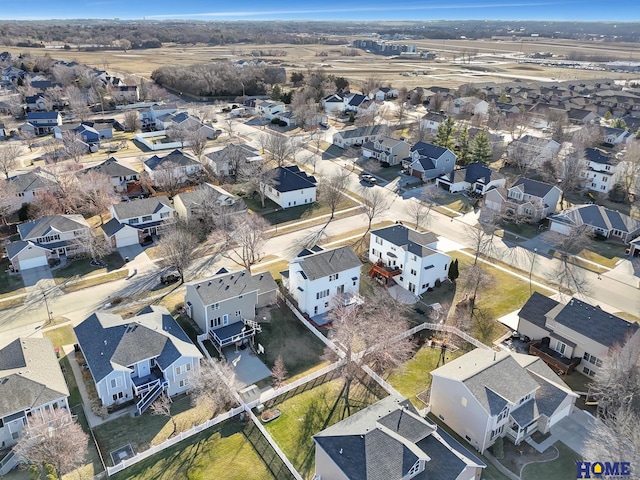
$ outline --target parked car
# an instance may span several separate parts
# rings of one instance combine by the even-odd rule
[[[360,179],[364,182],[372,185],[377,183],[377,179],[373,176],[369,174],[361,174]]]
[[[177,271],[173,270],[166,273],[162,275],[160,279],[162,284],[166,284],[165,285],[169,284],[174,283],[180,280],[180,275]]]
[[[152,236],[148,235],[143,239],[143,240],[141,244],[143,246],[147,246],[153,244],[153,240]]]

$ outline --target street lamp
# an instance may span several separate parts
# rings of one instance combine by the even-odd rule
[[[47,313],[48,317],[48,323],[51,323],[52,321],[52,313],[49,309],[49,307],[47,299],[46,292],[43,292],[43,296]]]
[[[275,210],[275,233],[277,233],[278,229],[278,213],[279,209],[277,207]]]
[[[535,262],[537,252],[537,248],[534,248],[532,257],[530,270],[529,275],[529,276],[530,296],[532,293],[532,274]]]

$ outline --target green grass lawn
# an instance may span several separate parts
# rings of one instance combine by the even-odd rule
[[[110,452],[125,445],[130,443],[136,453],[147,450],[150,446],[162,443],[172,434],[173,428],[171,420],[165,416],[152,415],[150,409],[142,415],[137,417],[123,416],[97,426],[94,431],[100,450],[107,465],[111,465]],[[194,426],[202,423],[211,417],[211,412],[201,407],[192,407],[190,396],[183,396],[174,399],[171,409],[179,432],[188,430]]]
[[[386,379],[392,386],[411,401],[417,409],[422,409],[427,406],[417,398],[418,394],[430,388],[431,384],[431,375],[428,373],[435,369],[441,354],[440,348],[429,347],[425,345],[421,349],[417,351],[413,358],[408,361],[402,366],[393,370]],[[464,353],[461,349],[454,352],[447,352],[445,358],[447,362],[454,360]]]
[[[77,341],[71,325],[65,325],[60,327],[49,330],[44,331],[43,336],[50,339],[52,342],[54,347],[61,347],[65,345],[71,345],[77,343]]]
[[[307,219],[331,213],[329,206],[321,200],[311,204],[301,205],[283,209],[278,207],[278,211],[262,215],[272,225],[278,224],[279,225],[289,222],[293,222]],[[336,212],[349,208],[357,206],[355,202],[344,195],[336,208]]]
[[[70,395],[68,399],[69,405],[73,407],[82,403],[82,400],[75,376],[74,376],[69,357],[65,355],[59,361],[66,382],[69,389]]]
[[[90,278],[73,283],[69,284],[61,285],[61,289],[66,293],[67,293],[102,284],[121,279],[126,278],[129,274],[127,270],[118,270],[98,277]]]
[[[121,268],[124,266],[124,262],[119,253],[112,253],[101,260],[107,264],[107,268],[92,266],[90,258],[82,258],[73,260],[68,264],[61,268],[51,271],[56,283],[61,283],[70,279],[80,278],[105,273],[112,272]]]
[[[523,467],[521,474],[523,480],[556,479],[570,479],[575,477],[576,473],[576,461],[580,460],[579,456],[568,447],[560,442],[556,442],[554,446],[558,451],[559,455],[557,459],[547,462],[541,462],[529,464]]]
[[[265,354],[260,357],[266,364],[268,368],[272,368],[278,355],[282,355],[289,377],[294,377],[314,367],[323,362],[322,357],[324,350],[324,344],[303,325],[286,306],[271,308],[271,322],[262,324],[262,332],[256,336],[256,341],[264,346]]]
[[[205,480],[218,478],[232,480],[266,480],[275,478],[269,471],[263,461],[243,434],[243,424],[234,420],[230,420],[202,432],[134,465],[111,477],[116,480],[141,480],[176,479]]]
[[[266,424],[265,427],[303,478],[309,479],[313,478],[315,462],[315,451],[312,436],[347,417],[344,408],[344,399],[341,394],[344,383],[342,379],[336,379],[299,394],[277,405],[282,412],[279,418]],[[351,406],[351,414],[369,406],[379,400],[375,394],[361,384],[354,381],[351,388],[350,400]]]
[[[9,261],[6,257],[0,260],[0,298],[16,295],[23,293],[25,293],[24,284],[20,274],[12,274],[8,273],[9,267]]]

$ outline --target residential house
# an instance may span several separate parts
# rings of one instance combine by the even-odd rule
[[[174,179],[178,183],[185,183],[189,178],[202,172],[202,165],[198,160],[178,149],[162,157],[156,155],[144,161],[144,169],[149,175],[152,181],[162,181],[169,178]]]
[[[87,168],[82,172],[96,172],[107,176],[111,179],[111,184],[116,192],[121,193],[126,192],[129,186],[140,180],[140,174],[114,157],[110,157],[109,159],[95,166]]]
[[[584,179],[584,187],[589,190],[605,194],[609,192],[614,186],[618,180],[620,167],[616,159],[608,153],[602,150],[595,148],[587,148],[584,150],[583,169],[579,175]]]
[[[113,138],[113,130],[111,124],[95,124],[92,122],[82,122],[84,123],[74,125],[72,124],[66,124],[54,127],[53,130],[54,138],[60,139],[64,139],[67,132],[73,132],[78,134],[82,141],[88,144],[94,144],[98,143],[105,138]]]
[[[27,112],[27,122],[18,128],[22,131],[28,132],[34,135],[42,135],[52,133],[55,126],[62,125],[62,118],[59,112],[55,111],[50,111],[46,112]]]
[[[186,283],[185,299],[184,299],[187,315],[194,321],[201,331],[206,333],[219,351],[228,346],[238,346],[247,342],[257,333],[261,331],[257,316],[258,309],[275,304],[278,286],[269,272],[252,274],[247,270],[229,272],[224,269],[207,279]]]
[[[507,155],[511,162],[522,165],[527,165],[532,168],[536,168],[542,165],[545,161],[549,161],[555,158],[560,150],[561,145],[554,140],[541,138],[530,135],[526,135],[513,141],[507,146]]]
[[[476,349],[431,372],[430,408],[432,413],[437,416],[461,437],[465,438],[481,454],[500,437],[507,437],[517,445],[530,437],[535,432],[548,433],[552,426],[573,412],[577,395],[538,357],[505,351],[498,352],[488,349]]]
[[[174,211],[168,198],[164,196],[158,196],[118,203],[111,206],[110,211],[112,219],[102,226],[103,232],[111,248],[117,248],[142,243],[147,236],[157,234],[163,222],[169,223],[173,221]]]
[[[640,117],[628,115],[625,115],[622,119],[625,123],[626,124],[626,128],[632,135],[637,134],[637,133],[640,129]]]
[[[180,218],[190,221],[194,219],[200,219],[206,214],[212,216],[215,224],[215,217],[219,216],[223,210],[232,213],[236,214],[242,211],[246,211],[244,204],[240,201],[235,209],[237,200],[236,196],[219,186],[205,183],[195,189],[188,192],[180,193],[173,198],[175,214]]]
[[[35,95],[27,96],[25,98],[25,102],[29,111],[47,111],[47,103],[43,94],[35,94]]]
[[[486,465],[438,426],[418,413],[410,401],[398,396],[389,396],[314,435],[315,449],[315,478],[325,480],[352,480],[375,479],[393,480],[408,479],[424,480],[428,479],[449,480],[479,480]]]
[[[173,104],[155,104],[146,109],[140,111],[140,117],[143,128],[147,128],[151,125],[155,125],[157,119],[162,116],[175,114],[178,110],[177,105]]]
[[[411,148],[409,157],[403,160],[403,167],[408,170],[410,175],[420,178],[423,181],[429,181],[453,171],[455,166],[456,156],[451,150],[424,142],[418,142]]]
[[[599,117],[593,112],[589,110],[583,109],[571,108],[567,113],[570,122],[583,125],[595,122]]]
[[[344,111],[347,112],[353,111],[354,112],[360,112],[360,109],[365,108],[369,101],[369,98],[365,95],[354,93],[344,97]]]
[[[124,319],[119,315],[102,312],[94,313],[74,328],[80,349],[93,379],[97,395],[103,406],[107,407],[136,400],[137,415],[142,414],[163,391],[170,398],[188,390],[193,376],[199,374],[200,360],[203,356],[164,306],[148,306],[133,317]]]
[[[416,295],[420,295],[434,287],[438,283],[446,280],[448,276],[448,271],[451,261],[451,257],[437,250],[438,237],[431,232],[420,232],[399,224],[370,231],[369,259],[373,266],[369,273],[370,277],[374,278],[383,284],[388,285],[391,279],[406,290]]]
[[[389,87],[379,87],[373,91],[368,94],[369,99],[374,100],[377,102],[381,102],[385,100],[397,98],[398,96],[398,91]]]
[[[456,169],[449,173],[439,176],[436,180],[436,185],[451,193],[455,193],[465,191],[479,195],[483,195],[492,188],[504,187],[506,181],[504,175],[482,163],[473,163],[462,168]]]
[[[366,158],[373,158],[381,162],[384,162],[392,166],[400,164],[410,153],[410,145],[406,140],[383,136],[377,140],[364,143],[362,147],[362,155]]]
[[[348,129],[336,132],[333,136],[333,144],[343,149],[353,146],[360,146],[369,141],[375,141],[383,137],[381,125],[375,125],[373,126],[365,126]]]
[[[206,160],[210,168],[215,175],[219,177],[236,176],[239,172],[237,170],[242,168],[246,165],[255,162],[263,162],[264,159],[255,148],[244,144],[235,144],[231,143],[222,149],[205,155]]]
[[[206,125],[197,117],[184,112],[178,113],[167,113],[162,115],[158,115],[155,120],[155,130],[166,131],[168,135],[171,135],[171,128],[176,127],[181,128],[184,132],[193,133],[200,132],[208,139],[215,139],[219,134],[219,130],[218,132],[210,126]],[[183,143],[188,143],[188,140]]]
[[[69,391],[51,342],[48,338],[29,337],[16,339],[0,350],[0,447],[4,449],[17,443],[22,436],[22,431],[29,420],[37,418],[44,419],[45,414],[61,409],[69,410],[68,399]],[[0,467],[0,473],[4,475],[9,472],[2,471],[3,463]]]
[[[603,143],[607,145],[612,146],[618,145],[626,142],[630,136],[629,131],[619,128],[603,127],[603,135],[604,133]]]
[[[120,105],[123,104],[135,103],[139,101],[139,94],[138,87],[135,85],[131,86],[127,85],[120,85],[118,86],[113,86],[110,90],[110,94],[112,99],[115,103]]]
[[[605,208],[605,207],[593,204],[587,205],[575,205],[559,213],[549,217],[550,223],[549,230],[567,235],[570,233],[573,228],[584,226],[588,227],[594,234],[609,238],[617,238],[626,243],[627,243],[640,234],[640,221],[632,218],[622,213]]]
[[[284,113],[286,108],[284,102],[265,100],[257,100],[255,108],[256,108],[256,113],[261,119],[269,121],[273,120],[277,114]]]
[[[432,132],[430,133],[435,133],[440,125],[447,119],[447,116],[443,114],[431,112],[427,112],[420,120],[420,125],[423,130],[428,130]]]
[[[326,113],[338,113],[344,111],[344,100],[345,96],[341,93],[336,93],[325,96],[321,101],[321,105],[325,112]]]
[[[535,292],[518,313],[518,332],[528,337],[534,342],[530,344],[530,353],[539,356],[557,372],[568,373],[574,369],[583,374],[591,377],[595,376],[606,361],[606,357],[612,348],[623,345],[632,337],[638,334],[640,327],[636,324],[604,311],[598,306],[594,306],[580,300],[573,298],[564,304]]]
[[[489,190],[484,199],[484,206],[489,209],[500,213],[520,217],[525,217],[532,222],[537,222],[555,213],[562,191],[557,186],[525,178],[520,178],[509,188],[498,188]]]
[[[54,215],[19,224],[17,228],[20,235],[20,240],[8,243],[6,247],[9,260],[14,271],[23,270],[36,267],[47,266],[50,258],[71,257],[87,252],[85,246],[88,238],[91,234],[89,225],[81,215]]]
[[[55,176],[40,167],[38,167],[28,172],[11,177],[6,181],[10,182],[15,190],[17,198],[13,208],[18,208],[23,204],[32,202],[37,194],[46,192],[55,193],[59,190],[60,186],[57,181]]]
[[[324,314],[333,308],[333,301],[342,301],[350,303],[359,301],[360,272],[362,263],[349,247],[342,247],[330,250],[324,250],[317,248],[310,250],[305,249],[301,254],[290,262],[288,272],[283,279],[283,283],[297,303],[300,310],[314,318],[317,324],[325,323]]]
[[[13,66],[9,66],[2,69],[2,74],[0,78],[3,82],[7,82],[12,83],[16,81],[20,78],[24,78],[26,74],[25,71]]]
[[[288,208],[301,205],[314,203],[316,200],[316,186],[317,182],[314,176],[309,175],[297,166],[280,166],[271,171],[269,178],[269,182],[261,188],[265,188],[266,197],[270,199],[282,208]]]
[[[463,97],[453,100],[452,113],[457,115],[461,114],[472,115],[486,115],[488,112],[489,104],[484,100],[474,97]]]

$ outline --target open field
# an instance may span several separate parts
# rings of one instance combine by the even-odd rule
[[[508,39],[492,40],[412,40],[422,50],[436,51],[439,60],[430,61],[413,58],[389,58],[360,51],[360,55],[355,57],[343,56],[341,46],[274,44],[269,47],[285,51],[287,56],[277,58],[286,69],[305,70],[309,68],[330,68],[333,75],[346,77],[351,80],[358,81],[374,76],[385,82],[392,82],[395,87],[405,86],[409,88],[447,83],[451,87],[475,81],[506,81],[518,78],[527,79],[533,77],[562,80],[606,77],[610,79],[629,78],[626,74],[519,64],[514,60],[521,54],[546,51],[563,56],[572,52],[588,54],[608,54],[614,59],[627,59],[637,45],[621,43],[603,43],[537,38],[528,38],[516,41]],[[94,52],[56,50],[47,52],[57,59],[77,61],[101,68],[149,77],[153,70],[163,65],[185,65],[221,60],[246,58],[251,51],[262,46],[251,44],[238,44],[222,46],[208,46],[204,45],[184,46],[165,44],[161,49],[133,50],[126,53],[116,50]],[[41,55],[45,52],[40,48],[2,47],[13,54],[28,52],[34,55]],[[471,51],[479,53],[470,66],[458,63],[462,53]]]

